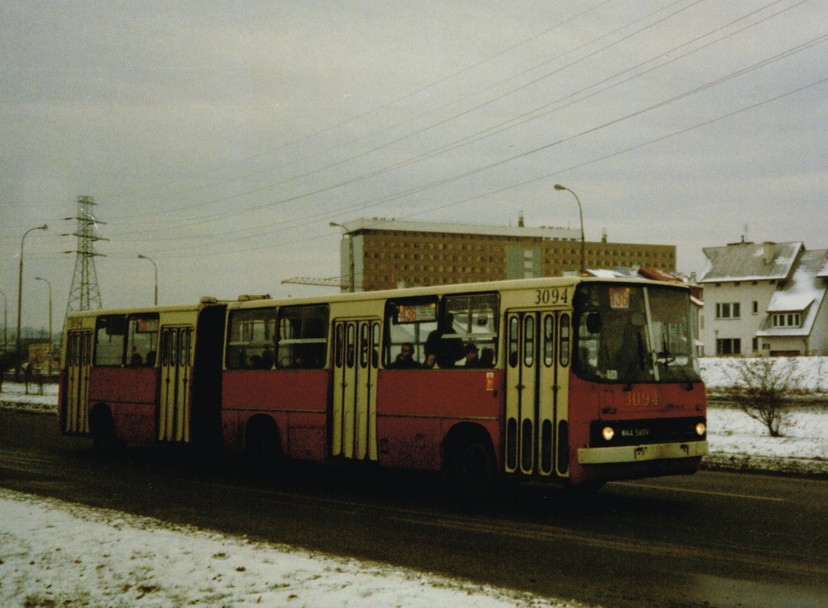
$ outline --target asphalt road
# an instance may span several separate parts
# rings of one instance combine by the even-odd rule
[[[29,492],[359,558],[376,560],[553,596],[618,607],[828,607],[828,481],[704,471],[694,476],[610,484],[596,494],[584,495],[562,489],[537,486],[504,487],[493,497],[473,502],[453,496],[438,477],[349,468],[295,465],[279,472],[252,470],[241,458],[158,447],[136,447],[116,456],[96,454],[88,441],[61,437],[54,416],[0,411],[0,486]]]

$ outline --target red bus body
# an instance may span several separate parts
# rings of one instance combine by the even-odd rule
[[[351,459],[395,468],[445,471],[473,484],[499,476],[583,485],[618,479],[694,473],[707,450],[705,389],[697,374],[688,290],[651,281],[612,281],[562,278],[405,290],[283,301],[257,299],[223,303],[205,299],[198,306],[75,313],[69,317],[60,379],[59,418],[63,433],[92,436],[99,443],[197,443],[250,452],[262,458],[282,457],[320,462]],[[459,351],[431,370],[420,365],[435,345],[445,350],[454,342],[463,343],[470,359],[464,368]],[[400,367],[396,354],[402,344],[415,351],[417,363]],[[477,352],[489,351],[485,367],[475,367]]]

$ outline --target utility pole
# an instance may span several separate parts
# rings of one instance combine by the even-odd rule
[[[77,216],[63,219],[77,221],[77,227],[75,232],[62,235],[77,237],[77,249],[64,252],[67,253],[76,253],[76,259],[71,287],[67,305],[66,314],[78,310],[102,309],[101,297],[94,262],[94,257],[102,254],[97,253],[94,246],[97,241],[109,239],[97,236],[98,226],[106,224],[96,219],[94,213],[95,202],[92,196],[79,196],[77,200]]]
[[[52,307],[52,287],[50,281],[41,277],[35,277],[35,279],[46,283],[48,287],[49,300],[48,311],[48,339],[49,347],[47,355],[48,374],[51,378],[52,370],[53,348],[54,340],[53,342]]]
[[[19,379],[21,367],[22,345],[21,327],[22,311],[23,272],[24,246],[26,236],[31,232],[35,230],[47,230],[48,226],[46,224],[31,228],[24,232],[20,244],[19,266],[18,289],[17,323],[16,340],[16,369],[15,378]]]

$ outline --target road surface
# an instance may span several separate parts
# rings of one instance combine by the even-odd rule
[[[437,476],[297,464],[277,473],[250,469],[241,458],[197,453],[181,448],[136,447],[116,456],[94,453],[88,440],[61,437],[54,416],[0,410],[0,485],[17,490],[310,548],[337,554],[381,561],[548,595],[611,606],[700,607],[828,607],[828,481],[704,471],[694,476],[609,484],[598,493],[584,495],[563,489],[538,486],[504,487],[493,497],[474,502],[454,497]]]

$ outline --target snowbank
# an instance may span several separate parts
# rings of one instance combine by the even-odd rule
[[[290,547],[224,535],[102,509],[97,509],[0,490],[0,605],[10,607],[52,606],[66,608],[213,606],[284,606],[316,608],[383,607],[430,608],[434,606],[490,608],[575,608],[584,604],[566,602],[381,564],[334,557]]]

